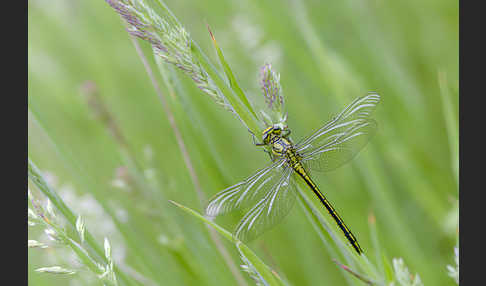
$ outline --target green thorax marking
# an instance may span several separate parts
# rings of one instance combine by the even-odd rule
[[[274,125],[265,129],[262,133],[263,140],[263,144],[269,146],[274,157],[286,156],[289,163],[294,169],[299,166],[305,173],[300,163],[300,156],[296,152],[293,144],[289,137],[290,130],[286,128],[282,129],[279,125]]]

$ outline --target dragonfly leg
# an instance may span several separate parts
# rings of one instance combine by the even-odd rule
[[[264,152],[268,154],[272,162],[274,162],[275,158],[275,156],[271,153],[273,152],[266,150],[268,149],[264,149]]]
[[[254,145],[259,146],[263,146],[267,144],[264,143],[260,143],[256,141],[255,136],[256,135],[252,134],[252,138]]]

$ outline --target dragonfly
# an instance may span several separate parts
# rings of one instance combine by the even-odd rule
[[[380,96],[376,94],[370,94],[357,98],[340,113],[316,131],[294,144],[290,137],[291,130],[285,125],[279,124],[273,124],[265,129],[262,133],[262,142],[255,145],[268,147],[272,163],[246,179],[219,192],[211,198],[206,209],[206,215],[211,218],[241,209],[249,209],[239,222],[232,234],[239,240],[247,242],[252,240],[277,224],[288,214],[296,200],[296,180],[303,180],[329,213],[352,246],[359,255],[363,252],[357,240],[336,210],[326,198],[310,175],[310,171],[329,172],[347,163],[366,145],[377,129],[377,124],[371,116],[380,100]]]

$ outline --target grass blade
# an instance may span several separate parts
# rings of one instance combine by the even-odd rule
[[[267,284],[268,285],[284,285],[283,281],[276,275],[273,272],[253,251],[242,242],[234,238],[234,236],[228,231],[195,211],[189,208],[177,203],[171,200],[170,202],[183,210],[194,217],[202,221],[213,228],[225,238],[235,244],[238,249],[251,263],[255,268]]]
[[[226,61],[220,48],[208,24],[208,30],[210,34],[213,44],[217,52],[218,57],[221,65],[222,66],[230,86],[230,87],[253,115],[253,116],[257,117],[257,116],[246,96],[243,91],[238,84],[234,75],[229,65]]]
[[[232,107],[235,114],[240,120],[248,129],[251,133],[256,134],[260,134],[260,128],[257,119],[253,114],[246,106],[242,104],[238,96],[236,96],[234,91],[230,88],[227,85],[218,73],[205,56],[197,45],[194,41],[191,46],[191,52],[195,54],[199,62],[215,83],[227,100]]]
[[[28,157],[28,177],[31,181],[53,204],[63,215],[71,226],[75,229],[76,227],[77,216],[71,210],[64,202],[61,198],[47,183],[41,174],[40,171],[34,163]],[[84,233],[86,243],[94,250],[98,258],[102,259],[103,262],[108,263],[107,258],[102,254],[104,253],[102,249],[96,242],[93,236],[86,229]],[[123,272],[116,269],[116,266],[114,271],[115,271],[117,276],[124,282],[124,285],[127,285],[128,279]],[[78,255],[82,253],[78,253],[74,244],[72,244],[72,247]]]

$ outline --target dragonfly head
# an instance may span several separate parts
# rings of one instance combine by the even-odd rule
[[[275,124],[265,129],[262,133],[262,140],[264,144],[269,144],[272,140],[273,138],[277,137],[281,137],[285,136],[291,132],[288,131],[290,131],[286,125],[280,124]]]

